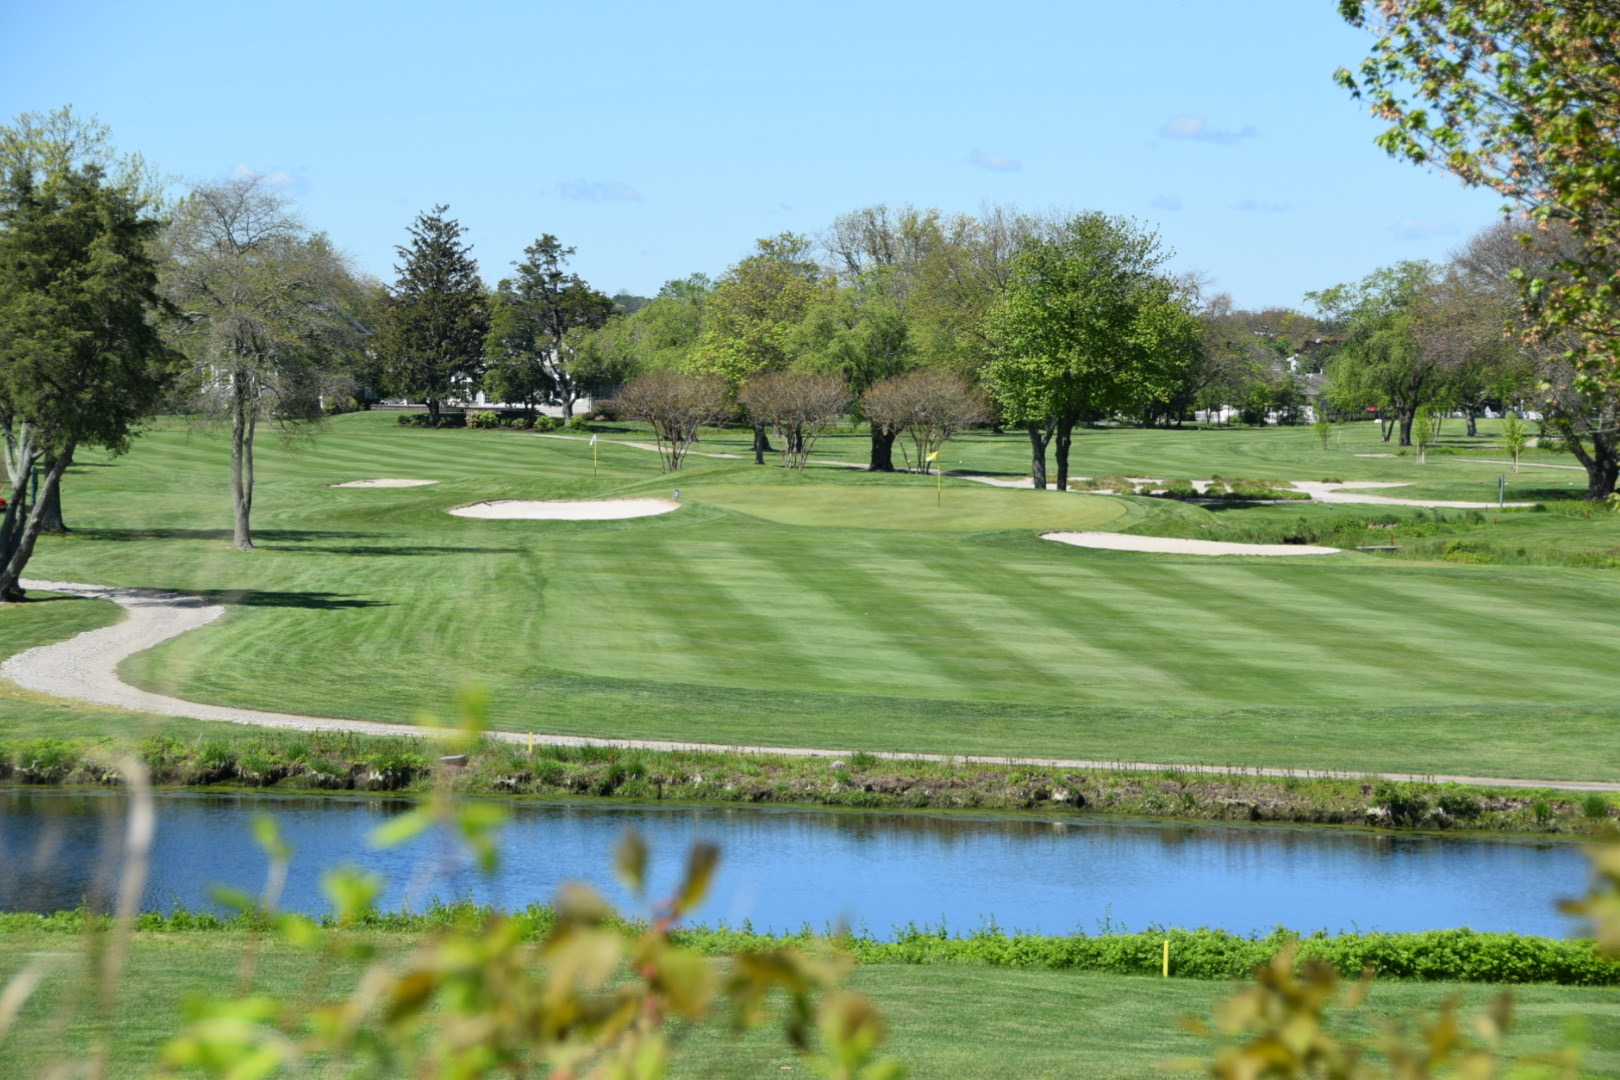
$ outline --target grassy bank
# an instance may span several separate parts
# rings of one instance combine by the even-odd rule
[[[970,961],[953,965],[946,979],[931,965],[873,961],[858,966],[851,985],[875,999],[892,1033],[887,1049],[907,1063],[914,1078],[1137,1077],[1153,1074],[1165,1059],[1208,1052],[1208,1044],[1177,1028],[1176,1016],[1206,1016],[1230,988],[1222,981],[1002,966]],[[203,931],[167,928],[134,935],[123,994],[108,1017],[112,1050],[110,1077],[149,1076],[156,1051],[177,1026],[186,1001],[200,994],[228,994],[246,971],[253,991],[294,996],[324,988],[334,992],[353,983],[359,965],[326,961],[295,949],[255,950],[251,969],[241,962],[254,938],[241,930]],[[58,964],[25,1006],[6,1050],[8,1067],[32,1076],[57,1055],[83,1053],[98,1022],[91,995],[79,995],[88,974],[75,938],[61,933],[13,927],[0,930],[0,981],[40,955]],[[1518,1021],[1508,1049],[1523,1055],[1560,1044],[1566,1016],[1583,1016],[1590,1045],[1584,1075],[1620,1076],[1620,1002],[1609,988],[1515,986]],[[774,1029],[734,1036],[717,1024],[683,1031],[674,1075],[684,1077],[743,1077],[803,1070]],[[1494,985],[1378,981],[1365,1013],[1341,1027],[1363,1033],[1394,1017],[1434,1006],[1448,991],[1460,994],[1468,1010],[1480,1009],[1499,989]],[[409,948],[413,931],[363,932],[382,951]]]
[[[950,761],[895,760],[859,751],[841,758],[598,747],[534,746],[486,740],[453,769],[440,767],[438,745],[414,738],[373,738],[339,733],[228,730],[203,737],[148,736],[133,747],[159,785],[228,786],[291,792],[325,791],[424,792],[444,779],[460,794],[535,797],[585,796],[632,801],[658,800],[893,809],[1040,811],[1049,814],[1107,814],[1219,821],[1284,822],[1428,829],[1458,829],[1584,835],[1597,831],[1616,817],[1616,797],[1599,793],[1297,776],[1270,778],[1238,774],[1096,769],[1082,771]],[[25,785],[108,785],[122,782],[110,741],[37,738],[0,741],[0,782]]]

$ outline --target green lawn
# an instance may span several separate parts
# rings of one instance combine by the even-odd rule
[[[586,443],[506,432],[401,430],[389,413],[339,417],[312,442],[261,446],[256,515],[260,552],[230,551],[226,439],[174,425],[147,433],[128,457],[75,466],[64,491],[71,536],[42,540],[29,576],[196,591],[228,605],[223,621],[125,662],[126,678],[182,698],[403,723],[425,709],[444,712],[459,685],[486,685],[499,728],[747,743],[1607,779],[1620,764],[1612,642],[1620,636],[1620,576],[1606,570],[1400,562],[1355,553],[1281,561],[1148,556],[1079,550],[1037,539],[1045,528],[1153,528],[1153,521],[1219,516],[1160,501],[1001,490],[949,478],[881,476],[826,465],[798,474],[696,456],[677,478],[659,475],[656,455],[610,442],[640,435],[605,431],[597,476]],[[1436,491],[1459,491],[1501,471],[1448,459],[1354,458],[1381,446],[1367,423],[1324,452],[1309,430],[1085,431],[1076,440],[1077,473],[1419,480]],[[494,521],[449,517],[447,508],[484,499],[667,495],[679,486],[685,506],[664,517],[601,523]],[[110,618],[105,604],[75,600],[0,610],[0,645],[13,649]],[[67,710],[14,694],[0,699],[0,733],[129,729],[138,722],[106,711]],[[1028,457],[1022,436],[984,433],[947,444],[946,468],[1017,473]],[[1614,536],[1613,521],[1524,514],[1511,523],[1540,519],[1575,536]],[[440,483],[409,489],[335,489],[325,485],[369,477],[417,477]],[[864,434],[824,438],[816,458],[860,458]],[[725,432],[698,444],[706,452],[737,452],[743,436]]]
[[[905,1062],[913,1080],[972,1078],[1096,1078],[1152,1076],[1163,1060],[1207,1052],[1210,1045],[1178,1029],[1174,1019],[1187,1014],[1209,1018],[1213,1005],[1231,990],[1222,983],[974,966],[931,967],[871,964],[858,969],[851,984],[877,1002],[892,1033],[887,1051]],[[110,1024],[111,1080],[147,1076],[158,1049],[175,1028],[189,994],[229,994],[236,980],[244,940],[234,932],[140,934],[135,940],[121,998]],[[56,956],[62,965],[26,1005],[3,1051],[7,1068],[19,1076],[36,1075],[55,1054],[83,1054],[92,1035],[95,1011],[82,970],[81,941],[63,934],[9,933],[0,936],[0,985],[33,957]],[[1620,994],[1611,989],[1522,986],[1513,988],[1519,1022],[1508,1048],[1521,1055],[1557,1046],[1566,1016],[1583,1016],[1590,1044],[1584,1076],[1620,1076]],[[776,1031],[759,1030],[737,1039],[713,1025],[691,1030],[682,1040],[673,1075],[680,1077],[753,1077],[807,1072]],[[335,992],[353,983],[354,967],[334,968],[318,979],[308,954],[274,946],[258,952],[252,986],[258,991],[295,996],[307,988],[325,985]],[[1435,1006],[1445,995],[1459,991],[1469,1011],[1477,1011],[1498,990],[1486,986],[1383,982],[1375,987],[1358,1031],[1379,1020]]]

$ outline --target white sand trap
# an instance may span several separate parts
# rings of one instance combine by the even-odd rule
[[[380,478],[351,481],[326,486],[337,488],[404,488],[431,485],[439,482],[435,480],[400,478]]]
[[[1082,532],[1055,532],[1042,534],[1043,539],[1083,547],[1108,550],[1212,556],[1231,555],[1291,556],[1340,553],[1340,549],[1322,546],[1274,544],[1251,544],[1158,537],[1102,532],[1086,531]]]
[[[672,500],[657,498],[633,498],[629,499],[564,501],[496,500],[453,508],[448,513],[458,516],[492,519],[525,520],[615,520],[659,515],[677,510],[681,504]]]

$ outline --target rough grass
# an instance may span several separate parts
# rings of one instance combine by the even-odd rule
[[[1088,552],[1038,540],[1032,521],[1093,504],[1123,507],[1111,526],[1142,528],[1210,511],[1158,502],[947,486],[946,499],[983,500],[969,530],[893,526],[929,524],[932,480],[823,467],[799,477],[734,461],[697,458],[677,479],[658,475],[656,455],[604,442],[597,476],[586,443],[501,432],[404,430],[386,414],[342,417],[311,443],[261,448],[257,554],[229,550],[226,440],[176,426],[149,433],[128,457],[75,467],[64,490],[71,536],[43,539],[31,576],[197,591],[229,606],[225,620],[125,663],[127,678],[186,698],[297,712],[410,722],[424,707],[443,712],[458,685],[488,686],[493,724],[511,730],[770,744],[1593,779],[1611,775],[1620,758],[1611,723],[1620,689],[1608,647],[1620,629],[1620,576],[1600,570],[1391,562],[1355,554],[1278,562]],[[1113,472],[1367,479],[1356,463],[1402,475],[1454,466],[1439,456],[1429,465],[1322,452],[1308,431],[1086,432],[1076,442]],[[446,507],[489,498],[573,498],[665,493],[677,485],[689,505],[666,517],[605,523],[483,521],[448,517]],[[990,472],[1023,460],[1022,437],[981,434],[949,444],[965,468]],[[703,500],[705,487],[780,517],[808,520],[839,512],[887,520],[884,528],[804,527]],[[0,701],[0,734],[51,726],[39,702]],[[28,606],[0,612],[1,641],[23,643],[49,634]],[[333,489],[326,484],[388,475],[440,480],[415,489]],[[859,453],[864,435],[828,437],[826,457]],[[704,451],[733,451],[736,433],[705,437]]]

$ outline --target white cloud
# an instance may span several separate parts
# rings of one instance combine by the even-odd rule
[[[628,184],[617,182],[575,180],[557,184],[557,192],[563,198],[578,201],[605,202],[642,201],[642,195]]]
[[[1183,115],[1169,120],[1159,131],[1160,135],[1167,138],[1186,139],[1211,142],[1224,145],[1232,145],[1244,139],[1258,137],[1258,131],[1255,125],[1247,125],[1238,131],[1210,128],[1202,117]]]
[[[1183,209],[1182,201],[1177,197],[1165,194],[1159,194],[1150,204],[1153,208],[1174,211]]]
[[[231,181],[243,181],[257,179],[271,187],[291,187],[301,183],[301,179],[286,169],[275,169],[269,172],[261,173],[244,163],[238,163],[229,174]]]
[[[1286,203],[1265,203],[1252,199],[1248,199],[1232,206],[1235,210],[1247,212],[1260,212],[1273,213],[1286,212],[1292,208]]]
[[[1432,223],[1410,218],[1406,218],[1390,228],[1391,233],[1402,239],[1417,240],[1457,234],[1458,230],[1455,225]]]
[[[995,171],[1017,171],[1022,169],[1022,163],[1017,160],[995,154],[974,150],[970,155],[970,160],[975,164],[983,168]]]

